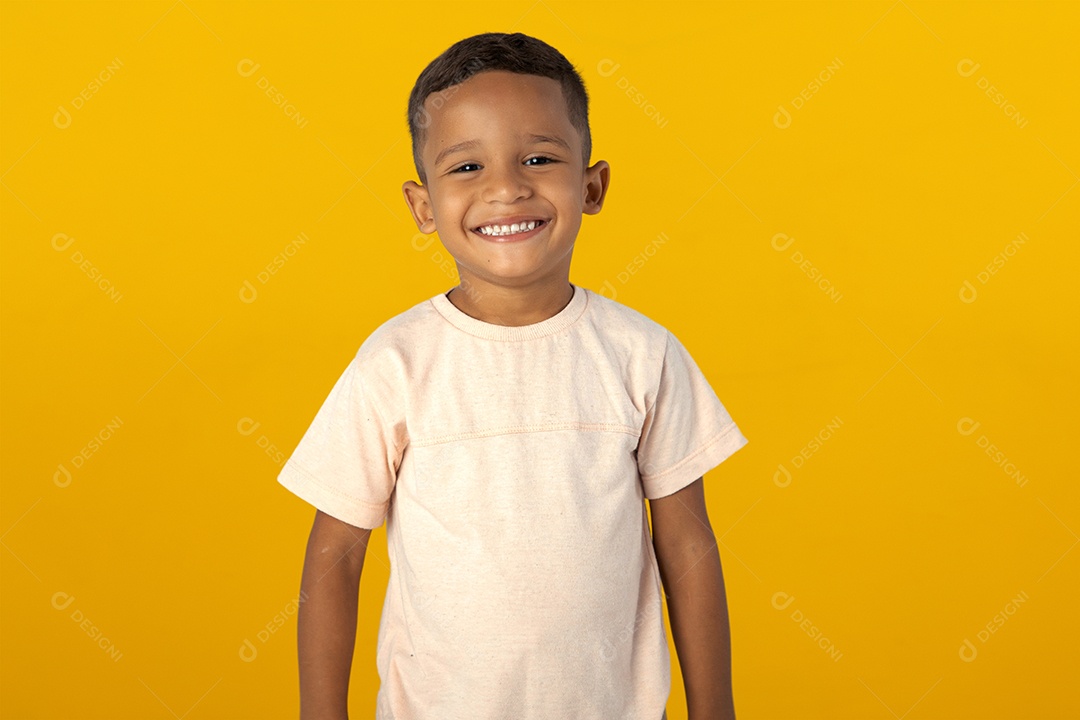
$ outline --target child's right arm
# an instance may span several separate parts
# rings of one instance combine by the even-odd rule
[[[298,641],[301,720],[347,720],[348,685],[356,634],[359,584],[371,529],[356,527],[317,510],[307,545],[301,583],[301,601],[298,614]]]

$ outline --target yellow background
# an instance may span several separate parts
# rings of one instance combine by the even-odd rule
[[[3,318],[2,713],[4,718],[251,718],[296,717],[295,601],[312,509],[275,483],[278,471],[364,337],[385,320],[457,282],[442,246],[418,241],[399,189],[413,175],[405,117],[407,96],[422,67],[456,40],[484,31],[526,31],[556,46],[579,68],[590,92],[594,158],[610,161],[612,182],[604,212],[584,220],[570,280],[631,306],[670,328],[690,350],[751,443],[705,478],[726,579],[733,632],[734,686],[739,718],[1060,718],[1080,716],[1075,689],[1080,508],[1074,475],[1080,146],[1076,3],[563,3],[164,3],[2,3]],[[376,690],[375,640],[388,570],[384,527],[374,532],[364,576],[351,700],[353,718],[372,717]],[[682,682],[674,654],[670,720],[686,717]],[[275,104],[269,85],[294,109]]]

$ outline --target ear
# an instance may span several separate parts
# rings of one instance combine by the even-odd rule
[[[588,214],[596,214],[600,212],[609,186],[610,176],[610,167],[606,161],[600,160],[586,170],[585,177],[583,213]]]
[[[420,231],[425,234],[430,234],[436,231],[433,208],[430,199],[428,189],[412,180],[405,182],[402,187],[403,195],[413,217]]]

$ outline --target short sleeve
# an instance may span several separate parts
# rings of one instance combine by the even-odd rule
[[[637,461],[645,498],[655,499],[669,495],[685,487],[719,464],[748,442],[686,349],[669,330],[659,381],[652,405],[647,409],[637,449]]]
[[[340,520],[361,528],[373,529],[381,526],[387,513],[401,459],[402,445],[400,423],[387,423],[385,408],[380,408],[380,397],[370,389],[376,378],[365,378],[365,367],[358,356],[352,360],[338,379],[278,476],[278,482],[292,492],[318,509]]]

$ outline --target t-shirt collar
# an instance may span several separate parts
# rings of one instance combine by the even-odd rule
[[[455,306],[446,295],[449,290],[440,293],[429,299],[434,307],[446,320],[459,329],[478,337],[491,340],[507,342],[533,339],[556,333],[568,327],[580,317],[588,303],[587,290],[571,283],[574,291],[572,297],[566,306],[556,314],[540,322],[521,326],[505,326],[485,322],[466,314]]]

